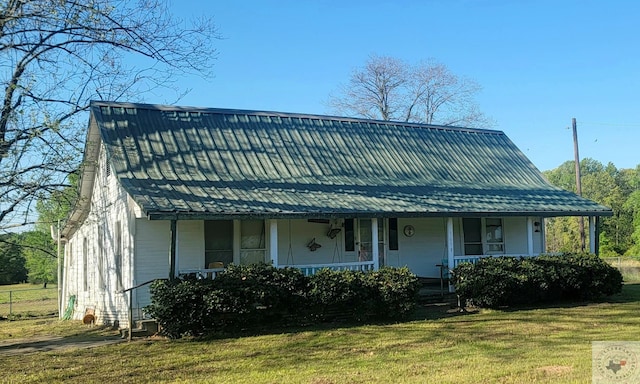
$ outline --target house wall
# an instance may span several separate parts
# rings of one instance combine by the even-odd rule
[[[138,285],[156,279],[169,277],[170,251],[171,232],[170,221],[151,221],[144,218],[139,218],[135,220],[135,268],[136,274],[133,285]],[[151,303],[149,289],[149,285],[145,285],[135,290],[135,299],[133,305],[135,318],[139,318],[143,317],[142,309]]]
[[[65,248],[65,267],[63,285],[63,301],[65,309],[71,295],[76,295],[76,302],[73,313],[73,319],[82,319],[87,310],[94,310],[98,324],[112,324],[116,321],[126,325],[128,301],[126,294],[119,292],[124,288],[131,287],[134,281],[132,260],[134,249],[135,217],[141,215],[140,210],[128,197],[117,181],[113,173],[108,171],[103,148],[101,147],[88,216],[76,231],[67,241]]]
[[[305,219],[301,220],[277,220],[278,224],[278,265],[297,265],[348,262],[353,262],[358,261],[356,252],[346,252],[344,245],[344,227],[333,240],[326,235],[330,228],[330,224],[309,222]],[[314,238],[316,243],[322,246],[316,250],[312,252],[307,246]],[[334,222],[334,225],[341,225]]]
[[[415,274],[422,277],[439,277],[440,273],[440,269],[437,265],[447,258],[446,247],[446,218],[422,218],[418,219],[398,219],[399,250],[395,259],[391,253],[388,259],[388,265],[399,267],[406,266]],[[415,230],[414,236],[406,237],[403,231],[406,225],[412,225]]]
[[[205,249],[204,226],[204,221],[199,220],[195,221],[177,221],[177,261],[178,269],[200,269],[205,267]]]

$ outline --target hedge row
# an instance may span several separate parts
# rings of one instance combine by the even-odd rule
[[[452,270],[453,283],[462,303],[483,307],[494,307],[543,303],[571,300],[588,300],[621,292],[623,278],[619,271],[595,255],[589,254],[564,254],[562,255],[544,255],[534,258],[494,257],[481,258],[476,264],[462,263]]]
[[[401,319],[409,315],[414,308],[419,285],[417,277],[406,268],[383,268],[378,271],[367,272],[322,270],[310,277],[304,276],[298,268],[278,268],[265,264],[242,265],[231,265],[212,280],[192,277],[173,280],[158,280],[151,285],[152,304],[144,310],[157,320],[164,334],[172,338],[177,338],[187,335],[198,336],[224,330],[234,330],[274,324],[283,325],[307,324],[326,321],[363,321]]]

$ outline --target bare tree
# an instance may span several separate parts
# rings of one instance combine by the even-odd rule
[[[460,77],[451,72],[445,65],[437,62],[432,59],[413,65],[392,57],[371,55],[363,68],[354,69],[348,83],[339,87],[337,94],[330,96],[328,104],[337,113],[375,119],[425,123],[430,124],[484,127],[493,125],[491,121],[479,110],[474,98],[481,89],[478,83],[470,79]]]
[[[2,106],[0,112],[0,230],[30,222],[30,210],[37,200],[68,184],[66,177],[78,168],[87,120],[86,111],[90,100],[118,100],[126,97],[133,101],[142,101],[141,96],[162,86],[178,91],[176,85],[180,74],[209,75],[212,62],[216,55],[213,42],[218,36],[213,20],[205,18],[188,22],[173,17],[163,0],[0,0],[0,75],[2,79]]]

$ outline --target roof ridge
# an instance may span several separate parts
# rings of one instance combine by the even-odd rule
[[[228,108],[200,107],[157,104],[105,101],[91,101],[91,107],[111,107],[130,108],[162,111],[171,112],[193,112],[226,115],[244,115],[263,116],[285,118],[292,118],[326,120],[345,122],[352,122],[376,124],[389,126],[393,125],[426,129],[431,129],[449,131],[471,132],[495,135],[506,135],[503,131],[499,130],[430,124],[389,120],[379,120],[375,119],[330,115],[274,111],[256,110],[251,110]]]

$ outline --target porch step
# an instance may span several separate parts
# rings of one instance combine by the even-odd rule
[[[159,328],[158,324],[155,319],[136,320],[136,327],[130,330],[125,328],[121,330],[121,338],[128,338],[130,331],[132,337],[144,337],[151,336],[158,333]]]

